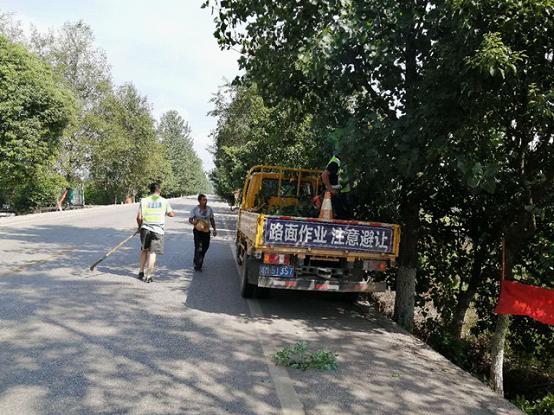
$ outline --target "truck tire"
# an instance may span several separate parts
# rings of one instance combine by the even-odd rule
[[[241,284],[241,296],[244,298],[254,298],[256,295],[257,285],[253,284],[248,281],[251,270],[253,263],[252,257],[245,255],[243,263],[243,268]]]
[[[237,241],[236,246],[236,259],[239,266],[243,265],[244,259],[244,250],[241,243]]]

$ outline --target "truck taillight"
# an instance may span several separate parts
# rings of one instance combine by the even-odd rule
[[[283,264],[288,265],[290,262],[290,255],[286,254],[273,254],[265,253],[264,255],[263,262],[266,264]]]

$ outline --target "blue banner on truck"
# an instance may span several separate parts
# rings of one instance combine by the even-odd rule
[[[275,217],[266,217],[263,235],[263,241],[265,245],[279,245],[303,247],[340,249],[344,250],[382,253],[387,254],[393,253],[394,247],[394,229],[366,224],[355,224],[311,221],[300,221]]]

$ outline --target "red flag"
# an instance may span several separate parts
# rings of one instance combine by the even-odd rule
[[[536,320],[550,325],[554,325],[554,289],[548,289],[519,283],[512,281],[504,280],[501,284],[501,289],[499,301],[495,310],[496,314],[526,315]]]

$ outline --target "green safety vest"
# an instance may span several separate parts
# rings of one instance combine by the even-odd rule
[[[340,159],[334,155],[333,155],[329,161],[327,165],[334,162],[337,163],[339,169],[338,170],[338,181],[341,186],[340,192],[342,193],[346,193],[351,191],[350,185],[349,182],[348,174],[346,170],[342,165]]]
[[[160,196],[156,195],[152,195],[145,198],[141,199],[141,208],[143,220],[143,224],[156,224],[163,225],[165,222],[165,217],[167,206],[167,201]]]

